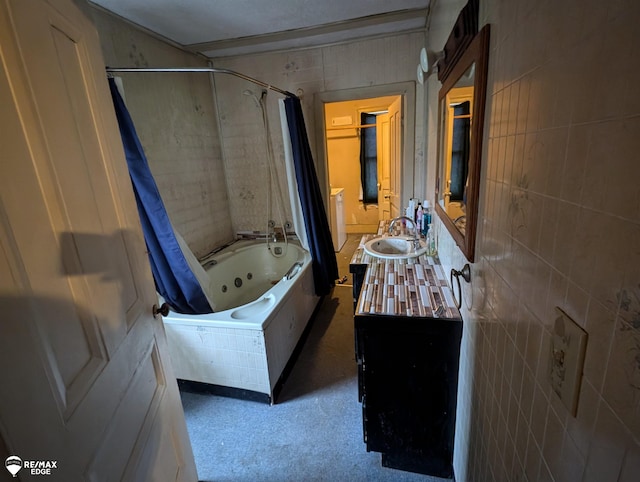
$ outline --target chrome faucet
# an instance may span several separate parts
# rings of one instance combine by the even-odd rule
[[[418,250],[420,248],[420,244],[419,233],[416,227],[415,221],[410,218],[406,216],[400,216],[391,220],[388,230],[389,234],[393,234],[393,228],[396,222],[400,220],[409,221],[413,228],[414,233],[413,244],[415,250]]]

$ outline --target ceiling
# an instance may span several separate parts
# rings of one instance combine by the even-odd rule
[[[211,58],[260,52],[317,46],[397,32],[425,29],[427,20],[429,0],[180,0],[89,0],[93,3],[125,19],[186,48]]]

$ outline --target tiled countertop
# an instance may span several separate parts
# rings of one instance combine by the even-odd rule
[[[402,259],[383,259],[371,256],[364,252],[364,245],[368,240],[385,232],[388,223],[381,221],[377,235],[364,235],[350,262],[351,265],[367,265],[362,288],[355,311],[355,315],[388,315],[462,320],[456,304],[446,276],[437,256],[422,255],[414,258]]]

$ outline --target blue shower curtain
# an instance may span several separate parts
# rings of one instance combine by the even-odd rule
[[[338,278],[338,269],[330,231],[312,156],[307,136],[300,100],[295,97],[289,97],[284,100],[288,128],[291,140],[293,159],[300,201],[305,222],[305,227],[312,259],[312,263],[315,291],[318,296],[323,296],[328,294]]]
[[[147,160],[128,111],[117,89],[114,79],[108,78],[110,88],[136,201],[157,292],[161,295],[174,311],[187,314],[200,314],[211,313],[212,310],[200,285],[189,267],[176,238],[170,221],[154,179],[150,171]]]

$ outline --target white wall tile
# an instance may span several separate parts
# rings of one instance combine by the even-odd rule
[[[151,170],[174,228],[181,234],[196,256],[201,256],[232,239],[232,235],[216,109],[208,76],[203,74],[122,73],[126,101]],[[142,67],[157,66],[206,67],[207,63],[198,57],[169,45],[98,9],[92,11],[107,65],[127,67],[131,66]]]
[[[317,158],[318,144],[324,140],[317,138],[314,95],[323,92],[399,82],[414,81],[420,50],[424,45],[424,34],[420,32],[295,51],[248,55],[214,60],[215,66],[241,72],[295,93],[300,89],[307,133],[316,164],[325,160]],[[234,78],[216,77],[217,102],[220,110],[221,129],[230,206],[234,230],[265,230],[268,217],[280,222],[275,187],[271,189],[273,208],[268,214],[267,203],[267,174],[266,141],[260,111],[242,91],[248,88],[259,94],[259,88]],[[277,100],[282,96],[271,92],[268,96],[268,113],[278,181],[284,194],[284,216],[290,221],[284,159],[282,153],[282,138]],[[425,171],[422,150],[424,135],[424,103],[421,88],[416,96],[417,126],[423,126],[415,135],[416,159],[409,162],[409,168],[421,177],[415,195],[421,198],[425,196]],[[413,193],[415,188],[408,185],[407,190]]]
[[[461,370],[460,384],[473,384],[474,423],[463,441],[481,448],[467,451],[470,461],[456,459],[456,471],[467,464],[481,474],[492,474],[483,480],[512,480],[525,476],[529,480],[601,480],[632,479],[633,467],[637,467],[640,436],[640,283],[640,164],[636,161],[640,147],[640,64],[638,55],[640,8],[637,1],[606,2],[590,1],[540,2],[489,0],[481,3],[480,18],[491,24],[490,68],[485,126],[486,137],[479,218],[482,235],[478,237],[473,283],[482,282],[484,296],[477,296],[471,309],[463,308],[464,323],[480,326],[470,344],[476,345],[475,371]],[[589,335],[577,416],[573,417],[552,393],[546,380],[551,326],[556,305],[566,311]],[[440,257],[444,265],[460,268],[465,261],[445,229],[439,230]],[[510,298],[518,307],[515,325],[509,325]],[[458,417],[470,417],[471,407],[458,404]],[[428,127],[427,142],[437,142],[434,124]],[[505,369],[511,363],[505,404]],[[518,463],[508,463],[503,456],[513,453]],[[433,19],[439,19],[437,4]]]

